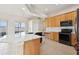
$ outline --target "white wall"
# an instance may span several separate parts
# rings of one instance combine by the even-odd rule
[[[32,21],[32,25],[30,22],[29,27],[28,31],[31,32],[42,32],[43,30],[43,26],[42,19],[40,19],[34,18],[36,19],[32,19],[28,22]]]
[[[3,14],[5,13],[1,14],[0,15],[0,19],[2,20],[6,20],[8,22],[7,31],[6,31],[8,35],[6,39],[3,41],[4,40],[0,40],[1,43],[3,43],[7,42],[8,43],[8,47],[5,43],[5,46],[3,48],[7,46],[8,48],[8,53],[6,54],[16,54],[14,53],[15,49],[14,51],[15,47],[15,39],[16,41],[15,34],[15,23],[18,22],[22,22],[26,23],[27,26],[27,21],[28,23],[27,18],[19,16],[12,15],[8,14]],[[26,30],[28,29],[26,25],[25,31],[28,31]],[[17,53],[17,52],[16,51],[16,53]],[[2,54],[2,53],[1,52],[1,54]]]

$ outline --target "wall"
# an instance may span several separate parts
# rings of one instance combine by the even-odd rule
[[[16,54],[18,52],[14,53],[14,52],[16,48],[15,47],[15,40],[16,42],[15,33],[15,23],[18,22],[22,22],[26,23],[26,26],[28,21],[27,18],[20,16],[13,15],[7,14],[2,14],[4,13],[0,14],[0,19],[2,20],[6,20],[8,23],[7,31],[7,35],[8,35],[6,39],[2,40],[0,40],[0,42],[4,43],[4,42],[8,43],[8,47],[7,45],[8,49],[8,53],[6,53],[11,55],[12,54]],[[27,30],[27,25],[25,30],[26,32]],[[5,45],[5,47],[6,47],[6,46]]]
[[[39,19],[36,18],[32,19],[28,22],[32,21],[31,22],[29,25],[29,32],[42,32],[43,30],[43,26],[42,19]]]

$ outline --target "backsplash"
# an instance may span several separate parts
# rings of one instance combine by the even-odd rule
[[[61,29],[72,29],[74,32],[74,27],[73,26],[70,26],[66,27],[50,27],[46,28],[46,30],[44,31],[49,32],[61,32]]]

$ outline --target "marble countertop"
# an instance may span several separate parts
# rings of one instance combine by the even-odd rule
[[[32,40],[39,38],[40,38],[42,37],[34,34],[26,34],[25,36],[17,38],[16,39],[15,41],[18,42],[22,42]]]
[[[15,37],[15,39],[13,40],[15,43],[27,41],[32,40],[39,38],[40,38],[42,37],[34,34],[25,34],[27,35],[23,35],[20,37]],[[0,42],[8,42],[7,37],[7,35],[5,35],[5,36],[0,38]]]

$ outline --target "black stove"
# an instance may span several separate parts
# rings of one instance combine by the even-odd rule
[[[71,35],[72,29],[66,29],[68,28],[64,29],[61,29],[61,32],[59,32],[59,42],[63,44],[71,46],[71,41],[70,43],[71,39]],[[67,27],[72,25],[72,21],[62,21],[61,23],[60,21],[60,26],[63,27]]]

